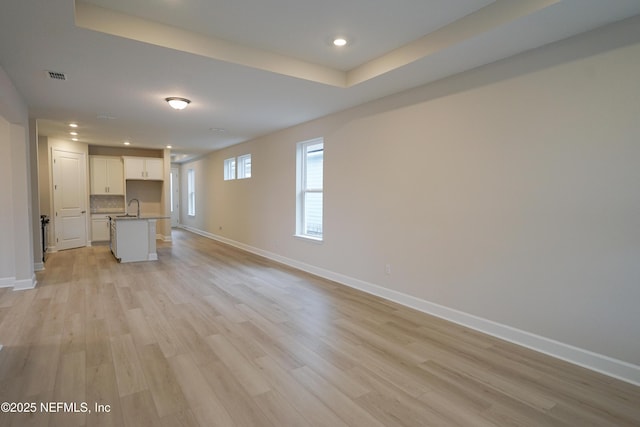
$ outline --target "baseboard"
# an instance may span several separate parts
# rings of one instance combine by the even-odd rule
[[[160,240],[164,242],[171,242],[172,240],[172,239],[171,235],[167,236],[160,234],[156,234],[156,240]]]
[[[182,225],[180,228],[229,245],[315,275],[362,291],[455,323],[527,348],[635,385],[640,386],[640,366],[636,365],[528,332],[421,299],[338,273],[285,257],[198,229]]]
[[[31,279],[29,279],[17,280],[14,284],[14,290],[23,290],[32,289],[36,287],[37,283],[36,277],[34,273]]]
[[[4,278],[0,278],[0,288],[13,287],[14,284],[16,279],[14,278],[16,277],[6,277]]]
[[[34,271],[44,271],[45,269],[45,267],[43,262],[37,262],[35,263],[34,264]]]
[[[36,287],[37,281],[34,273],[31,279],[24,279],[18,280],[14,277],[0,278],[0,288],[4,288],[13,287],[13,290],[21,290],[32,289]]]

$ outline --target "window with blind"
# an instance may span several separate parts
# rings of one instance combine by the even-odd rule
[[[195,174],[194,169],[188,169],[187,174],[187,184],[188,206],[188,212],[187,212],[189,216],[195,216]]]
[[[247,155],[237,156],[237,179],[246,179],[251,177],[251,154],[245,154]]]
[[[224,180],[246,179],[251,177],[251,154],[247,154],[236,157],[238,158],[233,157],[224,160]]]
[[[296,235],[317,240],[322,240],[323,236],[323,161],[324,149],[323,138],[299,143],[297,147],[297,201],[296,205],[297,211],[296,216],[297,220],[296,231]]]
[[[224,162],[224,180],[234,180],[236,177],[236,161],[235,157],[233,158],[225,159]]]

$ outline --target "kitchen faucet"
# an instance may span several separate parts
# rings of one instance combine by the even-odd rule
[[[137,215],[136,215],[139,219],[140,215],[140,203],[138,199],[134,198],[129,201],[127,206],[129,207],[133,201],[137,202]],[[127,213],[128,215],[128,212]]]

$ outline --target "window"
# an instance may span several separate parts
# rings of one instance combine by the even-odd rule
[[[170,212],[173,213],[174,211],[173,191],[174,191],[173,172],[169,174],[170,180]]]
[[[188,169],[187,174],[187,183],[188,205],[188,212],[187,212],[189,216],[195,216],[195,173],[193,169]]]
[[[234,180],[236,176],[236,159],[234,158],[230,158],[225,160],[224,161],[224,180]]]
[[[224,180],[228,180],[241,179],[251,178],[251,154],[247,154],[245,155],[239,156],[236,158],[229,158],[224,160]]]
[[[322,240],[323,236],[323,154],[324,150],[323,138],[299,143],[297,147],[297,201],[296,206],[297,210],[296,215],[297,220],[296,235],[313,239]]]
[[[251,154],[247,154],[238,157],[237,160],[238,169],[237,172],[237,178],[242,179],[251,178]]]

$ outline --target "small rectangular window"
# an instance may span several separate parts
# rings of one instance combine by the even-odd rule
[[[187,174],[187,183],[188,205],[188,210],[187,214],[190,216],[195,216],[195,173],[193,169],[188,169]]]
[[[323,161],[324,149],[323,138],[299,143],[297,147],[297,191],[296,216],[297,220],[296,229],[296,235],[319,240],[323,239]]]
[[[234,180],[236,177],[236,159],[234,158],[230,158],[225,160],[224,161],[224,180]]]
[[[251,178],[251,154],[247,154],[237,157],[237,178],[242,179]]]
[[[170,212],[173,213],[174,211],[173,194],[174,190],[173,173],[171,173],[169,174],[170,182]]]

